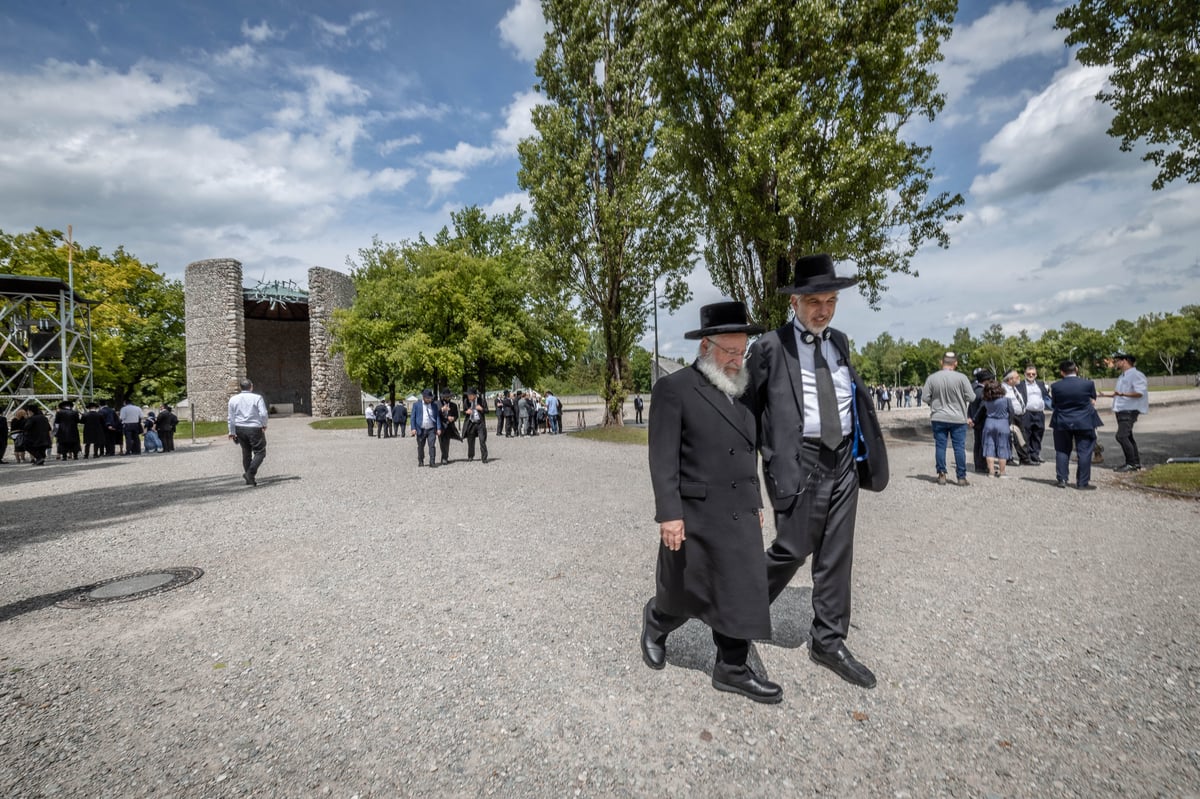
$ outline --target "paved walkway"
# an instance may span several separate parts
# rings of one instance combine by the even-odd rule
[[[1195,598],[1200,572],[1200,503],[1165,499],[1122,488],[1118,475],[1098,469],[1096,493],[1056,490],[1050,465],[962,488],[933,483],[931,446],[895,440],[890,488],[860,502],[851,649],[880,676],[875,691],[859,691],[809,662],[805,650],[811,584],[803,571],[773,608],[774,636],[752,655],[786,691],[782,705],[766,707],[711,689],[712,639],[694,622],[671,636],[666,670],[647,670],[636,649],[640,607],[652,588],[656,536],[644,448],[557,437],[490,440],[494,461],[417,470],[413,440],[376,440],[356,431],[315,432],[297,417],[275,421],[258,489],[243,486],[236,447],[218,439],[176,453],[32,467],[0,466],[0,792],[1,796],[631,796],[1187,796],[1200,794],[1200,605]],[[54,606],[68,589],[139,570],[199,566],[205,576],[184,588],[128,603],[76,611]],[[1197,405],[1157,409],[1137,429],[1158,452],[1200,432]]]

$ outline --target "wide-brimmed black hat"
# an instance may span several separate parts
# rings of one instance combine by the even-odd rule
[[[857,284],[857,277],[839,277],[836,273],[833,259],[826,253],[797,258],[793,271],[789,269],[786,259],[780,259],[777,270],[779,283],[778,294],[811,294],[837,291]]]
[[[703,306],[700,310],[701,327],[697,330],[689,331],[683,335],[688,339],[698,339],[707,336],[734,333],[745,333],[749,335],[756,335],[764,332],[763,328],[749,322],[744,303],[736,301],[727,301]]]

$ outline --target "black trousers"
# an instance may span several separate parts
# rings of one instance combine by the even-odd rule
[[[125,440],[125,450],[127,454],[140,454],[141,450],[141,434],[142,428],[140,423],[128,423],[123,425]]]
[[[1116,440],[1121,447],[1125,458],[1125,465],[1140,466],[1140,457],[1137,444],[1133,436],[1132,431],[1139,415],[1139,411],[1120,411],[1115,414],[1118,425],[1116,435]]]
[[[441,455],[441,463],[446,464],[448,461],[449,448],[452,437],[448,435],[443,430],[443,434],[439,438],[439,443]]]
[[[750,641],[744,639],[734,638],[723,634],[714,629],[712,635],[717,651],[716,662],[728,668],[738,668],[744,666],[748,657]],[[652,598],[646,606],[645,615],[646,628],[660,643],[664,641],[669,633],[686,623],[689,618],[670,615],[658,611]]]
[[[777,537],[765,554],[767,568],[769,599],[772,603],[788,585],[808,556],[812,555],[813,605],[814,615],[810,633],[813,647],[818,651],[831,652],[844,642],[849,628],[851,612],[851,578],[858,493],[858,478],[848,436],[837,450],[829,450],[817,441],[805,440],[802,447],[802,463],[810,472],[810,479],[788,509],[775,512]]]
[[[464,436],[467,446],[467,450],[468,460],[473,460],[475,453],[476,438],[478,438],[481,456],[484,462],[488,461],[487,432],[486,426],[483,422],[475,423],[468,421]]]
[[[237,426],[235,430],[235,436],[242,450],[242,456],[243,472],[255,476],[265,457],[266,449],[266,442],[265,433],[261,427]]]
[[[159,434],[162,444],[164,452],[171,452],[175,450],[174,441],[174,430],[170,431],[160,431]]]
[[[1022,417],[1022,426],[1030,458],[1036,460],[1041,460],[1041,452],[1045,429],[1045,413],[1041,411],[1026,411]]]

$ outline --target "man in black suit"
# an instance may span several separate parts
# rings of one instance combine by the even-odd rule
[[[792,278],[781,263],[781,293],[790,294],[795,320],[761,337],[751,348],[748,360],[752,400],[759,417],[759,438],[767,489],[774,509],[777,537],[765,554],[771,602],[779,596],[810,554],[812,558],[814,616],[811,629],[810,657],[853,684],[867,688],[876,686],[875,674],[855,659],[844,644],[850,623],[853,544],[859,487],[882,491],[888,479],[887,458],[869,390],[863,386],[850,363],[848,338],[830,327],[840,290],[853,285],[858,279],[838,277],[828,254],[798,258]]]
[[[1066,489],[1069,476],[1070,455],[1073,446],[1077,453],[1076,487],[1081,490],[1095,490],[1090,483],[1092,459],[1097,439],[1096,429],[1103,424],[1094,406],[1097,392],[1093,381],[1079,377],[1077,373],[1077,366],[1071,359],[1060,362],[1061,379],[1053,384],[1050,389],[1053,397],[1053,406],[1050,426],[1053,430],[1053,439],[1056,452],[1056,469],[1057,487]]]
[[[747,381],[744,360],[748,335],[763,331],[748,322],[742,302],[721,302],[701,308],[701,328],[684,334],[687,339],[701,339],[699,354],[693,365],[656,381],[649,413],[649,463],[660,539],[656,575],[657,592],[644,607],[641,646],[644,661],[654,670],[665,667],[667,635],[692,617],[710,626],[717,651],[711,682],[716,689],[740,694],[760,703],[777,703],[783,698],[780,686],[757,675],[746,663],[751,639],[771,637],[766,571],[761,554],[762,504],[757,472],[755,416],[745,400]]]
[[[1017,383],[1016,388],[1021,397],[1025,409],[1021,421],[1022,430],[1026,439],[1029,457],[1032,464],[1039,465],[1043,462],[1041,458],[1041,449],[1045,428],[1045,411],[1051,399],[1051,393],[1044,382],[1039,379],[1036,367],[1031,364],[1025,367],[1025,380]]]
[[[478,390],[473,387],[468,389],[466,402],[463,407],[464,418],[463,437],[467,444],[468,461],[474,461],[476,438],[479,442],[482,464],[488,464],[487,432],[485,416],[488,410],[485,397],[479,395]]]

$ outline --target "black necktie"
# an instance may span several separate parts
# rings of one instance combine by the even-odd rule
[[[842,428],[837,399],[829,366],[822,351],[822,341],[818,338],[814,343],[814,374],[820,421],[822,444],[830,450],[836,450],[843,440]]]

